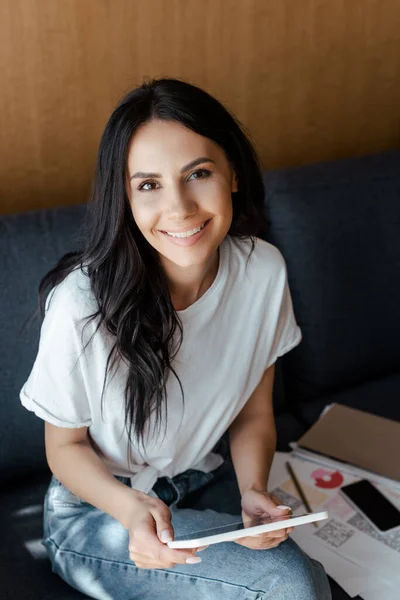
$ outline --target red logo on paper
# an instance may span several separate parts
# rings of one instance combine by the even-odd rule
[[[333,489],[341,486],[344,480],[342,474],[338,471],[332,471],[320,468],[312,472],[311,477],[314,479],[316,487],[327,489]]]

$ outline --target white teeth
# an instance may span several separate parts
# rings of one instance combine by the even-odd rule
[[[195,229],[190,230],[186,232],[174,233],[173,233],[166,231],[167,234],[173,237],[180,238],[187,238],[197,233],[202,229],[204,228],[205,224],[205,222],[203,225]]]

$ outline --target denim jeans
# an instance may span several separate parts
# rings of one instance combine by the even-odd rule
[[[265,550],[252,550],[232,542],[211,545],[199,554],[203,562],[192,565],[177,565],[170,569],[138,569],[129,558],[128,533],[120,523],[105,513],[78,498],[53,477],[45,499],[44,522],[44,543],[55,572],[70,585],[90,597],[102,600],[228,600],[332,600],[329,584],[323,567],[316,561],[309,558],[290,538],[276,548]],[[232,465],[226,460],[223,465],[211,473],[189,470],[173,478],[159,478],[153,489],[170,508],[175,535],[179,535],[236,522],[240,513],[240,496]],[[128,485],[129,479],[117,478]]]

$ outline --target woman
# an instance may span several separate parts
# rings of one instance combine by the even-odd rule
[[[46,456],[53,475],[45,500],[44,540],[54,571],[72,586],[91,597],[101,599],[272,599],[323,600],[331,598],[326,576],[320,564],[310,560],[288,537],[290,529],[208,547],[201,561],[197,550],[172,550],[165,543],[178,535],[238,521],[237,512],[245,519],[266,515],[285,515],[290,510],[265,491],[275,446],[272,394],[275,360],[300,342],[301,334],[294,318],[283,258],[273,246],[254,237],[264,227],[263,208],[264,193],[258,160],[251,144],[227,109],[204,91],[180,80],[162,79],[147,82],[126,96],[112,113],[101,139],[83,252],[66,255],[41,283],[40,292],[45,313],[37,358],[21,394],[21,402],[45,421]],[[218,442],[227,431],[232,462],[220,454]],[[234,511],[228,501],[233,489],[240,501]],[[230,492],[220,496],[217,485]]]

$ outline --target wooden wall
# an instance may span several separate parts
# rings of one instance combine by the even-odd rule
[[[233,110],[250,131],[267,169],[377,152],[400,146],[400,0],[0,0],[0,212],[7,213],[48,206],[74,203],[86,200],[100,135],[112,108],[124,92],[140,83],[143,76],[178,76],[203,86]]]

